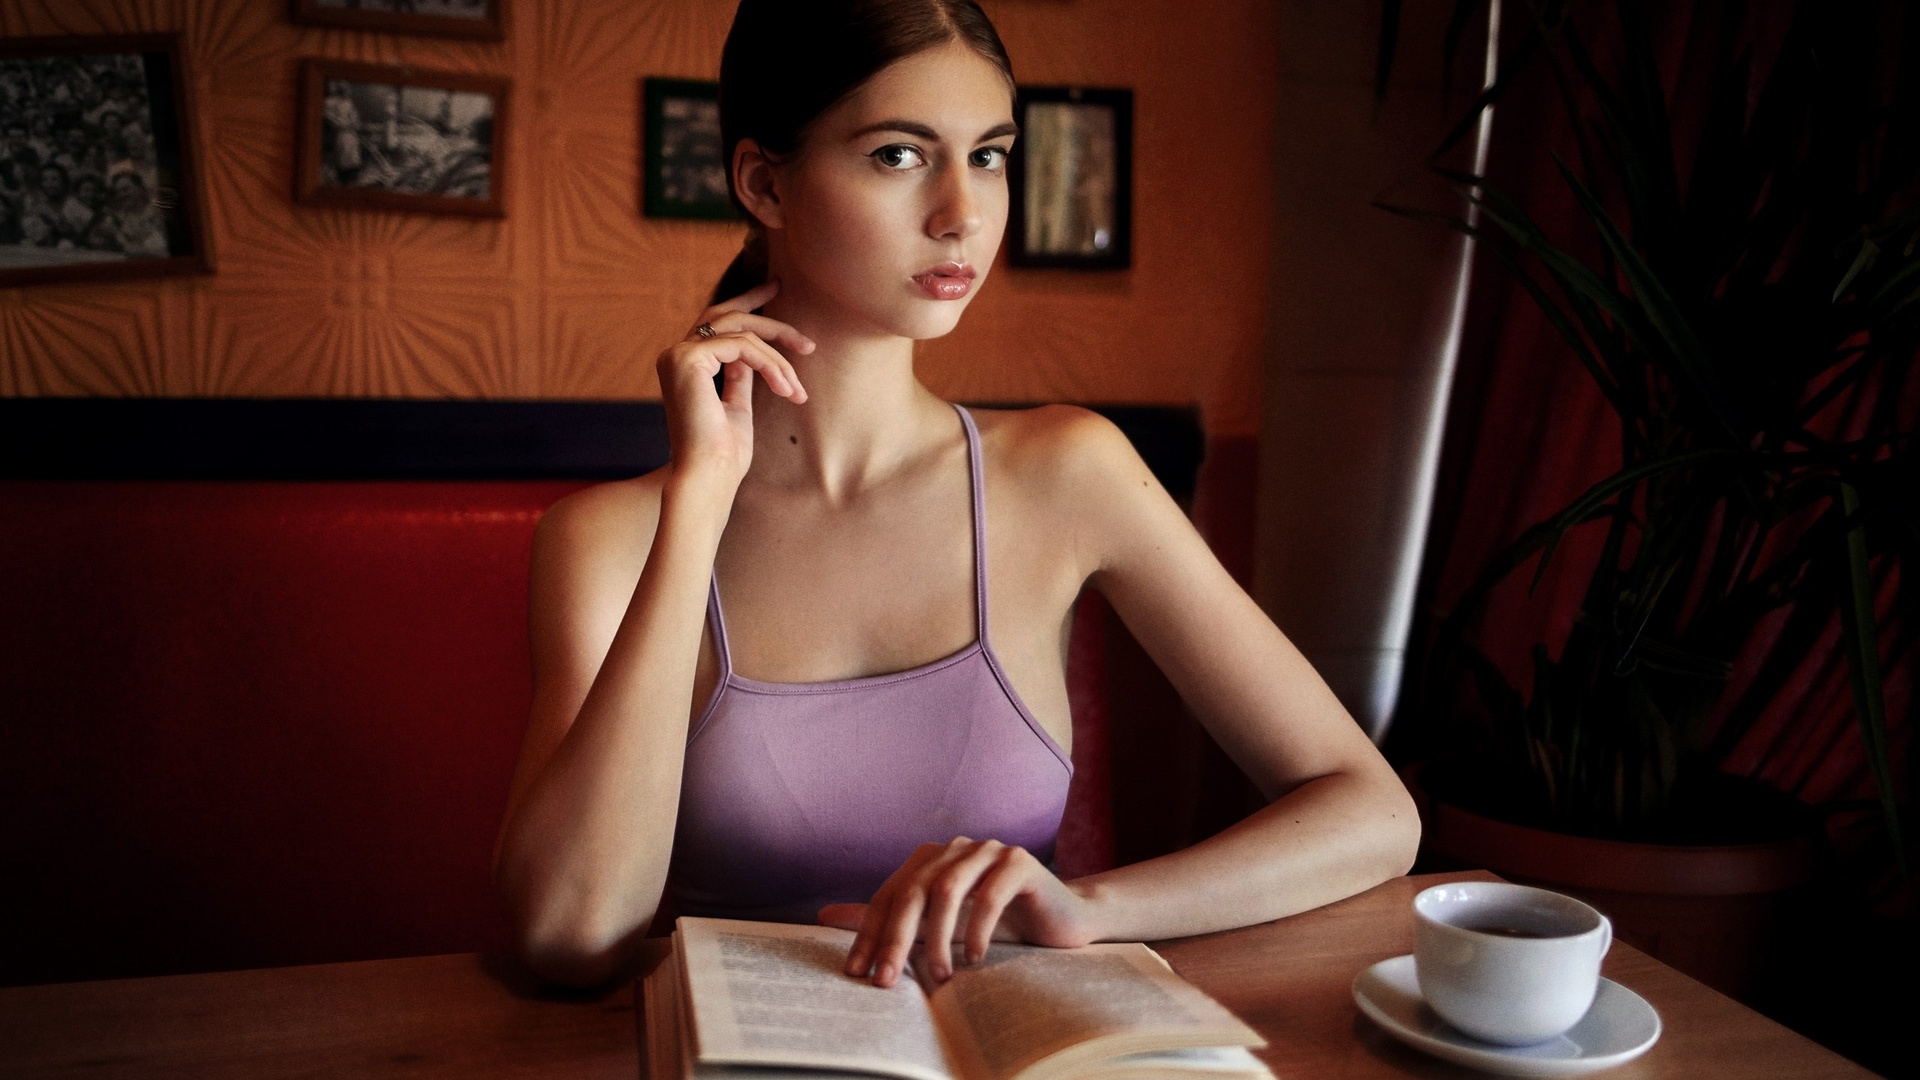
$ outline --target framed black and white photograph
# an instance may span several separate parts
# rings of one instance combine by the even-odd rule
[[[0,39],[0,286],[48,282],[211,271],[201,193],[178,37],[173,35]]]
[[[1064,87],[1021,87],[1016,93],[1016,118],[1022,131],[1010,164],[1009,262],[1014,266],[1101,269],[1127,268],[1131,260],[1131,153],[1133,104],[1131,90]]]
[[[717,83],[676,79],[648,78],[643,81],[643,213],[650,217],[727,220],[739,217],[728,197],[727,167],[721,143]]]
[[[317,205],[504,216],[502,154],[510,83],[504,78],[311,60],[303,68],[295,194],[300,202]]]
[[[292,0],[292,18],[296,23],[371,31],[432,34],[502,41],[506,36],[504,0]]]

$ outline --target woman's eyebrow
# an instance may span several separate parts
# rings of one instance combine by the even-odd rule
[[[877,132],[890,131],[908,134],[921,139],[937,143],[942,141],[937,132],[925,124],[903,119],[888,119],[868,125],[852,133],[849,137],[849,142]],[[1017,123],[1009,121],[989,129],[976,140],[981,142],[1003,136],[1020,134]]]

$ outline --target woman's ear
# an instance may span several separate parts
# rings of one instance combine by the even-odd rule
[[[774,229],[783,227],[783,212],[778,189],[778,167],[753,139],[742,139],[735,147],[731,165],[736,192],[742,204],[765,228]]]

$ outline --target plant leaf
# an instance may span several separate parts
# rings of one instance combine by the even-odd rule
[[[1383,203],[1374,203],[1376,207],[1413,220],[1444,225],[1473,239],[1507,269],[1565,341],[1619,416],[1630,415],[1629,406],[1620,398],[1620,390],[1608,367],[1590,347],[1587,339],[1573,323],[1571,317],[1560,307],[1526,268],[1487,230],[1462,218]]]
[[[1688,319],[1637,250],[1618,229],[1596,197],[1556,153],[1553,158],[1561,174],[1601,234],[1602,240],[1618,261],[1641,311],[1664,345],[1664,352],[1675,364],[1683,382],[1690,384],[1729,439],[1739,441],[1731,406],[1720,389],[1707,377],[1706,356]]]
[[[1427,159],[1431,162],[1438,161],[1478,126],[1480,114],[1503,97],[1515,78],[1523,71],[1543,42],[1538,31],[1529,31],[1520,41],[1510,54],[1506,55],[1493,83],[1478,94],[1462,118],[1443,138]]]
[[[1851,265],[1833,291],[1832,301],[1837,304],[1847,288],[1862,271],[1871,267],[1880,250],[1871,238],[1867,238],[1862,241],[1861,248]]]
[[[1402,12],[1402,0],[1381,0],[1381,20],[1377,48],[1375,83],[1375,96],[1376,104],[1383,102],[1386,96],[1397,49]]]
[[[1903,878],[1908,872],[1890,766],[1873,594],[1864,524],[1860,519],[1859,495],[1853,484],[1839,482],[1837,507],[1845,527],[1845,551],[1849,584],[1842,592],[1841,634],[1846,650],[1857,714],[1870,763],[1881,798],[1881,804],[1896,861]]]
[[[1451,96],[1453,70],[1463,36],[1474,16],[1487,0],[1456,0],[1445,33],[1442,63],[1442,95],[1443,105]]]
[[[1548,535],[1544,550],[1529,588],[1529,594],[1538,586],[1562,536],[1573,527],[1588,518],[1595,509],[1615,496],[1649,478],[1675,469],[1684,468],[1717,458],[1729,458],[1741,455],[1744,451],[1725,449],[1705,449],[1685,452],[1645,462],[1623,469],[1591,486],[1585,493],[1544,523]]]
[[[1904,286],[1913,284],[1916,279],[1920,279],[1920,259],[1914,259],[1879,286],[1868,302],[1877,305],[1889,298]]]

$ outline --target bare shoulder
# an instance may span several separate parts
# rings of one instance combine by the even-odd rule
[[[667,470],[663,467],[638,477],[602,483],[569,494],[553,504],[540,519],[536,531],[538,541],[570,547],[628,546],[621,541],[637,539],[643,552],[649,545],[659,517],[662,490]]]
[[[1086,408],[1069,405],[1050,405],[1020,410],[978,410],[973,413],[982,433],[984,451],[993,470],[1033,495],[1048,498],[1112,495],[1117,487],[1152,485],[1152,476],[1124,433],[1108,419]]]
[[[1022,533],[1037,542],[1067,540],[1082,578],[1115,568],[1141,545],[1166,547],[1170,536],[1192,531],[1181,510],[1166,493],[1124,433],[1104,416],[1076,406],[1052,405],[1027,410],[987,411],[977,414],[989,476],[1007,492],[1027,528]]]
[[[534,560],[536,581],[556,578],[589,579],[598,584],[623,577],[636,578],[644,565],[659,520],[661,497],[667,470],[663,468],[638,477],[598,484],[567,495],[548,508],[535,529]]]

